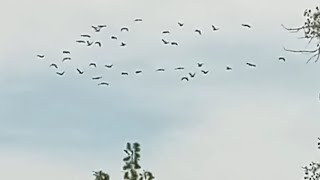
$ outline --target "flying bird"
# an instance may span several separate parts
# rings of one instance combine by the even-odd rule
[[[113,64],[109,65],[105,65],[105,67],[110,68],[114,67],[113,66]]]
[[[142,73],[142,70],[136,70],[135,73],[138,74]]]
[[[79,36],[82,36],[80,37],[91,38],[91,36],[86,34],[83,34]]]
[[[97,85],[99,86],[106,85],[107,86],[110,84],[106,82],[102,82]]]
[[[111,36],[111,39],[117,40],[117,37],[115,36]]]
[[[58,69],[58,66],[55,64],[53,63],[49,66],[52,67],[56,67],[54,68]]]
[[[192,73],[190,72],[189,74],[191,78],[194,78],[196,74],[197,73]]]
[[[78,40],[75,42],[80,43],[86,43],[86,41],[82,40]]]
[[[197,63],[198,67],[202,67],[204,63]]]
[[[282,60],[284,62],[287,60],[283,57],[279,57],[278,60]]]
[[[96,64],[94,63],[90,63],[89,66],[97,67],[96,66]]]
[[[87,46],[91,46],[94,42],[91,42],[87,41]]]
[[[226,70],[232,70],[232,68],[228,66],[227,65]]]
[[[133,21],[136,22],[141,22],[143,20],[141,18],[137,18]]]
[[[66,57],[64,58],[63,58],[62,62],[69,60],[71,60],[71,58],[70,57]]]
[[[44,59],[45,55],[38,54],[37,57],[42,59],[43,57]]]
[[[213,24],[212,27],[213,31],[216,31],[220,29],[218,28],[216,28]]]
[[[171,46],[172,45],[178,46],[178,43],[176,42],[171,42]]]
[[[171,32],[167,31],[164,31],[161,33],[165,34],[169,34]]]
[[[181,80],[182,82],[184,80],[189,81],[188,77],[182,77]]]
[[[57,75],[62,76],[65,74],[65,71],[61,72],[56,72]]]
[[[67,50],[63,51],[63,54],[71,54],[70,51],[65,51]]]
[[[183,70],[185,68],[183,67],[178,67],[173,70]]]
[[[120,46],[122,47],[126,46],[126,43],[122,42],[121,42]]]
[[[163,39],[162,38],[162,42],[165,44],[169,44],[169,42]]]
[[[162,72],[166,70],[162,68],[161,68],[160,68],[155,71],[160,72]]]
[[[101,46],[101,42],[97,42],[99,41],[95,42],[95,44],[97,44],[100,48]]]
[[[102,79],[102,76],[96,76],[98,77],[93,77],[92,80],[97,80]]]
[[[85,72],[83,71],[82,71],[78,68],[76,69],[79,74],[83,74]]]
[[[121,75],[129,75],[129,73],[127,72],[121,72]]]
[[[256,65],[248,62],[246,64],[251,67],[256,67]]]
[[[200,35],[201,35],[201,31],[198,29],[196,29],[195,32],[199,34]]]
[[[178,22],[178,24],[181,28],[184,24],[184,23]]]
[[[128,33],[129,29],[127,27],[123,27],[122,29],[121,27],[121,31],[127,31]]]
[[[247,24],[241,24],[241,26],[249,28],[251,28],[251,25]]]
[[[202,70],[201,71],[202,73],[207,74],[208,74],[209,71],[207,70],[208,71]]]
[[[102,28],[106,27],[106,25],[100,25],[96,26],[91,26],[95,31],[96,32],[100,32]]]

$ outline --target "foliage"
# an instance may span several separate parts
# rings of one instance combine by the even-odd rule
[[[309,40],[308,41],[308,46],[311,42],[315,41],[316,46],[314,49],[310,50],[293,50],[287,49],[285,48],[286,51],[294,52],[295,53],[312,54],[312,55],[307,61],[307,63],[311,61],[312,59],[316,58],[315,62],[319,61],[320,55],[320,11],[318,5],[313,12],[311,9],[306,9],[303,14],[306,19],[303,25],[299,27],[295,28],[288,28],[283,25],[282,26],[287,30],[290,32],[296,33],[302,31],[304,32],[304,36],[300,38]]]
[[[318,180],[320,177],[320,163],[312,162],[307,166],[302,167],[304,170],[305,175],[304,178],[306,180]],[[318,149],[320,149],[320,142],[318,142]],[[320,138],[317,139],[320,141]]]

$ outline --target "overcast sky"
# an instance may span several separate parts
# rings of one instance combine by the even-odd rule
[[[320,103],[318,98],[320,89],[318,64],[313,63],[305,64],[308,56],[284,52],[283,47],[295,49],[305,48],[306,41],[297,38],[303,34],[287,33],[280,24],[295,27],[303,24],[303,10],[317,6],[317,0],[294,1],[286,0],[199,0],[195,1],[187,0],[55,0],[2,0],[0,8],[0,132],[0,179],[18,180],[22,178],[36,180],[83,180],[94,179],[91,171],[101,169],[109,173],[112,180],[122,179],[121,171],[123,152],[126,142],[139,142],[142,146],[142,167],[154,173],[156,179],[170,180],[179,179],[191,180],[198,179],[285,180],[303,179],[301,166],[320,159],[317,143],[320,127]],[[102,41],[102,47],[88,47],[74,43],[80,38],[80,34],[91,34],[94,40]],[[99,87],[90,77],[103,75],[103,80],[111,84],[107,87]],[[61,63],[63,49],[71,51],[72,61]],[[179,47],[163,46],[161,38],[179,42]],[[52,63],[57,63],[60,71],[66,72],[63,77],[56,76],[54,69],[48,66]],[[107,28],[98,33],[93,32],[91,25],[106,24]],[[180,78],[196,71],[196,77],[188,82],[182,82]],[[203,75],[197,66],[197,62],[204,62],[203,69],[209,70],[208,76]],[[80,68],[86,72],[82,77],[78,75],[74,68]],[[87,66],[91,62],[96,62],[98,66],[95,70]],[[184,66],[186,70],[179,72],[172,70],[178,66]],[[135,69],[143,69],[142,75],[133,75]],[[167,68],[164,73],[156,73],[155,68]],[[129,27],[129,33],[119,31],[122,26]],[[252,25],[251,29],[241,27],[241,22]],[[247,67],[246,62],[256,63],[256,68]],[[121,71],[129,71],[129,77],[120,76]],[[36,54],[46,54],[43,60],[37,59]],[[114,67],[108,70],[102,66],[113,63]],[[134,18],[143,18],[141,23],[133,23]],[[118,36],[118,41],[111,41],[110,35]],[[220,31],[212,32],[211,25],[218,27]],[[280,56],[286,57],[286,63],[277,60]],[[201,36],[193,32],[197,28],[202,30]],[[128,45],[122,48],[118,45],[122,40]],[[169,35],[160,34],[164,30],[171,30]],[[176,22],[184,22],[184,27],[180,28]],[[232,71],[225,71],[227,65],[233,67]]]

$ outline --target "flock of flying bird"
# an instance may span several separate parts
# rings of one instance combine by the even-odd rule
[[[83,39],[77,40],[76,39],[76,43],[85,45],[89,47],[92,46],[102,47],[102,42],[89,39],[93,36],[86,34],[82,34],[79,36]],[[103,77],[101,76],[95,76],[90,79],[95,80],[101,80],[97,85],[102,86],[108,86],[110,82],[102,81]],[[196,72],[188,72],[186,76],[181,77],[181,81],[188,81],[196,76]],[[62,62],[68,61],[72,60],[71,56],[71,52],[65,49],[62,53],[64,56]],[[53,63],[48,66],[57,70],[56,74],[59,76],[64,76],[66,71],[57,71],[60,69],[56,63]],[[209,72],[209,70],[204,69],[204,63],[200,62],[195,63],[200,70],[203,75],[207,75]],[[95,33],[99,33],[103,29],[107,27],[107,25],[97,25],[95,26],[91,26]],[[163,38],[161,40],[164,45],[179,46],[178,42],[174,41],[169,41]],[[253,68],[255,68],[258,66],[255,64],[247,61],[246,65]],[[79,75],[82,75],[86,72],[77,67],[76,70]],[[129,28],[127,27],[120,28],[120,32],[129,32]],[[185,68],[181,66],[173,69],[173,70],[178,71],[183,71]],[[128,76],[129,72],[124,71],[120,72],[120,76]],[[93,62],[88,64],[89,67],[96,68],[97,64]],[[108,69],[112,68],[115,65],[111,64],[107,64],[103,66]],[[241,24],[242,27],[250,29],[252,25],[246,24]],[[195,29],[194,32],[199,35],[202,35],[202,31],[199,29]],[[120,47],[124,47],[127,45],[126,42],[121,41],[119,44]],[[167,71],[163,68],[159,68],[154,70],[157,72],[162,72]],[[217,31],[221,28],[218,28],[211,24],[212,31]],[[36,56],[40,59],[44,59],[46,55],[39,54]],[[170,30],[164,30],[161,34],[170,34]],[[115,41],[119,38],[114,35],[109,38]],[[140,70],[136,70],[133,74],[140,74],[144,71]],[[181,29],[184,25],[184,23],[178,22],[177,24]],[[143,21],[142,19],[138,18],[133,21],[137,23]],[[226,71],[231,71],[232,67],[226,65]],[[285,57],[279,57],[278,60],[285,62]]]

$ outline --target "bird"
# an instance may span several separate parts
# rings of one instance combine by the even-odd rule
[[[184,23],[178,22],[178,24],[181,28],[184,24]]]
[[[216,28],[213,24],[212,27],[213,31],[216,31],[220,29],[218,28]]]
[[[95,42],[95,44],[97,44],[100,48],[101,46],[101,42],[97,42],[99,41]]]
[[[138,74],[142,73],[142,70],[136,70],[135,73]]]
[[[64,50],[63,53],[64,54],[71,54],[70,51],[68,51]]]
[[[64,58],[63,58],[62,62],[69,60],[71,60],[71,58],[70,57],[66,57]]]
[[[283,57],[279,57],[278,60],[282,60],[284,62],[287,60]]]
[[[209,71],[207,70],[208,71],[202,70],[200,71],[204,73],[204,74],[208,74]]]
[[[251,25],[247,24],[241,24],[241,26],[249,28],[251,28]]]
[[[90,63],[89,66],[93,66],[96,67],[96,64],[94,63]]]
[[[75,42],[80,43],[86,43],[86,41],[82,40],[78,40]]]
[[[121,31],[127,31],[128,33],[129,29],[127,27],[123,27],[122,26]]]
[[[85,72],[83,71],[82,71],[78,68],[76,69],[79,74],[83,74]]]
[[[65,71],[61,72],[56,72],[57,75],[62,76],[65,74]]]
[[[251,67],[256,67],[256,65],[248,62],[246,64]]]
[[[185,68],[183,67],[178,67],[173,70],[183,70]]]
[[[98,86],[105,85],[109,86],[108,85],[110,84],[106,82],[102,82],[98,84]]]
[[[129,75],[129,73],[127,72],[121,72],[121,75]]]
[[[104,25],[98,25],[98,26],[100,29],[108,26]]]
[[[105,67],[110,68],[114,67],[113,66],[113,64],[109,65],[105,65]]]
[[[196,74],[197,73],[192,73],[190,72],[189,74],[191,78],[194,78]]]
[[[161,32],[164,34],[169,34],[170,32],[166,30],[166,31]]]
[[[171,42],[171,46],[172,45],[178,46],[178,43],[176,42]]]
[[[90,38],[91,38],[91,36],[86,34],[83,34],[79,36],[83,37]]]
[[[94,42],[91,42],[87,41],[87,46],[91,46]]]
[[[159,68],[155,71],[160,72],[162,72],[166,70],[162,68]]]
[[[182,77],[181,80],[182,82],[184,80],[189,81],[188,77]]]
[[[197,63],[198,67],[202,67],[204,63]]]
[[[136,22],[142,22],[142,19],[141,18],[137,18],[133,21]]]
[[[196,29],[195,32],[199,34],[200,35],[201,35],[201,31],[198,29]]]
[[[228,66],[227,65],[226,70],[232,70],[232,68]]]
[[[122,42],[121,43],[120,45],[121,47],[126,46],[126,43]]]
[[[111,39],[117,40],[117,37],[115,36],[111,36]]]
[[[106,25],[100,25],[96,26],[91,26],[95,31],[96,32],[100,32],[102,28],[106,27]]]
[[[92,80],[98,80],[102,78],[102,76],[98,76],[96,77],[92,77]]]
[[[42,59],[43,57],[44,59],[45,55],[39,54],[38,53],[37,57]]]
[[[165,44],[169,44],[169,42],[163,39],[162,38],[162,42]]]
[[[56,67],[54,68],[58,69],[58,66],[55,64],[53,63],[49,66],[52,67]]]

